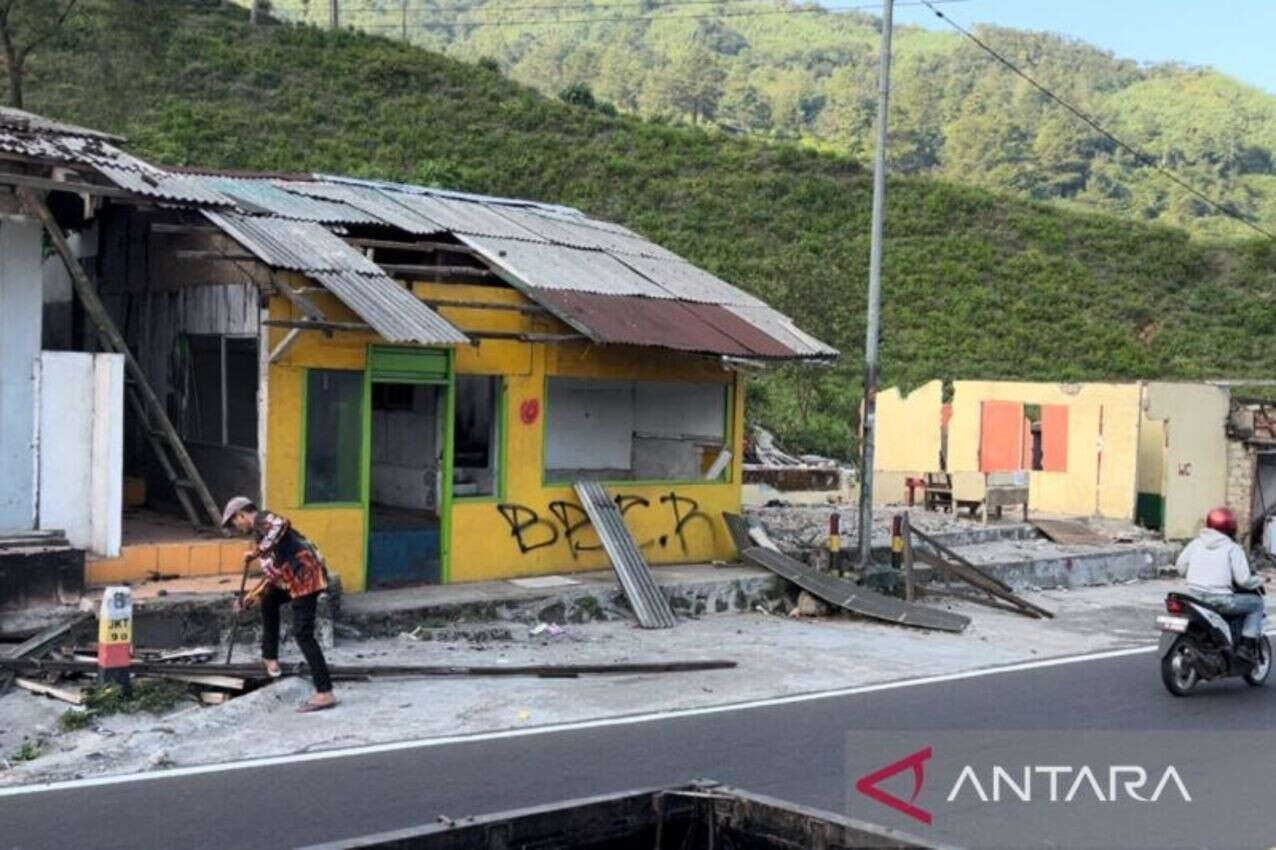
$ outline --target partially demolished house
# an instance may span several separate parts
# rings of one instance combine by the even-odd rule
[[[77,424],[76,450],[61,457],[28,449],[59,426],[43,419],[28,429],[3,422],[4,472],[34,483],[0,525],[27,529],[91,517],[106,530],[77,543],[100,556],[87,567],[92,582],[237,570],[243,545],[211,541],[130,548],[126,525],[121,546],[121,473],[130,483],[129,501],[177,511],[207,525],[221,500],[240,491],[291,517],[321,548],[348,590],[413,582],[454,582],[603,567],[607,558],[571,488],[578,480],[606,481],[647,560],[653,563],[707,561],[734,552],[720,515],[739,508],[744,409],[742,368],[781,361],[827,360],[837,354],[769,306],[628,230],[565,207],[329,176],[171,171],[152,166],[120,150],[118,138],[11,110],[0,110],[1,295],[6,322],[43,324],[44,353],[37,337],[3,349],[5,375],[29,375],[27,407]],[[40,510],[56,478],[90,460],[98,478],[61,515]]]
[[[1063,384],[957,380],[947,387],[935,380],[904,396],[894,388],[878,395],[879,435],[875,467],[879,478],[878,499],[902,502],[911,482],[941,480],[959,505],[982,502],[991,476],[1017,472],[1028,480],[1030,508],[1036,512],[1133,520],[1173,541],[1195,536],[1208,509],[1225,503],[1237,510],[1244,536],[1251,537],[1276,496],[1276,466],[1268,467],[1265,458],[1276,445],[1276,437],[1266,430],[1265,406],[1236,400],[1226,382],[1202,383],[1151,382]]]

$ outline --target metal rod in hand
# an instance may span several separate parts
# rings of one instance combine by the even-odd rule
[[[240,622],[240,609],[243,605],[249,570],[253,558],[245,556],[238,598],[238,607],[233,610],[233,619],[229,639],[226,660],[226,664],[230,664]]]

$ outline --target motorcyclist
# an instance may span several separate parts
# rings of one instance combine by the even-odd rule
[[[1262,596],[1255,593],[1238,591],[1262,591],[1263,580],[1252,574],[1243,548],[1234,541],[1237,525],[1235,514],[1229,508],[1219,507],[1208,512],[1202,532],[1184,548],[1177,561],[1179,573],[1185,573],[1189,591],[1197,598],[1226,615],[1244,617],[1237,654],[1249,662],[1257,662],[1260,656],[1258,640],[1260,636],[1264,603]]]

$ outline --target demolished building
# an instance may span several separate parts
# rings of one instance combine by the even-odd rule
[[[830,360],[837,353],[766,304],[625,228],[562,206],[333,176],[160,169],[126,153],[114,136],[0,108],[0,240],[4,335],[5,405],[0,444],[5,479],[23,483],[6,499],[0,528],[60,528],[92,556],[85,570],[89,584],[238,571],[243,546],[206,533],[130,542],[125,502],[211,526],[215,505],[242,492],[289,516],[319,545],[346,589],[522,576],[606,567],[606,555],[571,487],[578,480],[605,481],[614,492],[629,529],[651,563],[710,561],[735,552],[720,516],[740,508],[745,369],[766,363]],[[42,259],[41,238],[63,246]]]
[[[990,477],[1015,472],[1027,480],[1032,511],[1133,520],[1173,541],[1194,537],[1207,510],[1223,503],[1237,510],[1244,538],[1256,541],[1260,522],[1276,499],[1276,435],[1268,421],[1269,406],[1235,397],[1231,382],[1043,383],[957,380],[948,387],[936,379],[905,395],[893,388],[878,395],[879,434],[877,451],[878,499],[883,502],[904,501],[910,481],[943,479],[957,504],[979,504],[984,500]]]

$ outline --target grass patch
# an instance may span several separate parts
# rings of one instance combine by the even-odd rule
[[[46,745],[42,740],[34,739],[26,739],[12,757],[14,761],[32,761],[38,758],[44,754],[46,750]]]
[[[125,696],[122,688],[113,683],[87,689],[84,694],[85,716],[102,717],[118,714],[134,714],[142,712],[161,714],[173,709],[187,697],[188,689],[184,683],[161,680],[147,680],[133,683],[131,696]]]
[[[62,713],[58,720],[59,729],[64,733],[74,732],[91,726],[93,718],[91,712],[81,709],[72,708]]]

